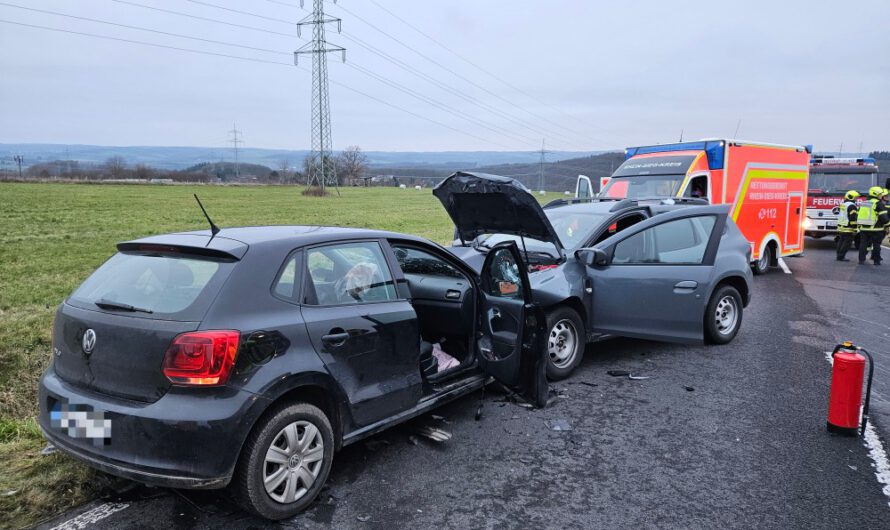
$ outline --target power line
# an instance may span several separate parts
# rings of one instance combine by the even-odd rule
[[[342,6],[337,5],[342,9],[357,19],[441,68],[499,99],[519,109],[545,121],[549,121],[507,100],[502,97],[423,54]],[[403,62],[355,37],[344,34],[344,37],[391,62],[397,66],[415,75],[427,78],[439,88],[448,87],[441,82],[422,73]],[[209,7],[290,25],[289,21],[225,7],[220,5],[200,0],[186,0],[190,2]],[[561,138],[569,144],[580,146],[563,134],[549,129],[543,129],[538,125],[530,127],[524,121],[508,117],[506,119],[525,127],[534,132],[544,132]],[[506,114],[487,104],[475,103],[475,99],[465,95],[464,98],[475,104],[503,116]],[[278,1],[266,0],[273,3],[295,8],[302,8],[301,6]]]
[[[260,32],[288,37],[292,38],[293,34],[284,33],[256,27],[233,23],[226,21],[181,12],[138,3],[125,0],[112,0],[113,2],[156,11],[190,18],[198,20],[206,21]]]
[[[101,35],[78,31],[44,26],[0,19],[0,22],[14,25],[63,33],[73,34],[109,40],[141,45],[205,55],[235,59],[268,64],[291,66],[290,63],[274,61],[214,52],[205,51],[147,42],[130,39]]]
[[[474,98],[432,77],[425,73],[415,69],[406,63],[358,39],[351,37],[344,33],[343,37],[381,57],[407,72],[427,82],[435,87],[445,91],[462,99],[477,107],[495,114],[513,123],[533,132],[539,132],[538,130],[500,110],[487,104],[478,101]],[[528,136],[522,136],[529,141],[537,141]],[[519,135],[518,133],[510,132],[509,134]],[[503,131],[509,129],[498,127]]]
[[[130,25],[74,15],[53,11],[0,2],[0,5],[29,11],[36,12],[86,21],[129,29],[154,33],[164,35],[216,44],[247,49],[251,50],[288,55],[286,52],[231,43],[175,33]]]
[[[221,41],[207,39],[174,33],[112,22],[86,17],[77,16],[54,11],[25,7],[0,1],[0,5],[21,9],[86,21],[165,35],[234,47],[279,54],[280,55],[291,55],[286,52],[237,44]],[[511,136],[511,133],[494,129],[466,114],[449,107],[390,81],[366,69],[351,65],[362,73],[387,84],[396,89],[422,99],[426,102],[443,110],[461,115],[466,119],[496,133]]]
[[[512,106],[541,120],[572,133],[584,136],[585,134],[552,121],[510,101],[498,94],[453,70],[419,51],[414,47],[408,45],[399,39],[382,29],[364,19],[338,3],[338,7],[377,31],[416,54],[446,71],[498,99]]]
[[[140,45],[201,55],[226,58],[257,63],[291,67],[309,73],[307,69],[296,66],[289,62],[280,62],[227,54],[160,44],[77,31],[0,19],[1,23],[61,33],[71,34],[88,37]],[[500,143],[452,126],[429,117],[414,112],[345,84],[334,81],[330,83],[376,102],[414,117],[442,127],[457,133],[489,144],[507,147]]]
[[[372,3],[426,38],[455,56],[464,62],[470,65],[506,86],[534,100],[559,112],[564,116],[568,117],[586,126],[581,120],[542,100],[509,83],[491,72],[490,70],[480,66],[466,58],[417,27],[391,11],[379,3],[375,0],[368,0]]]
[[[282,21],[282,20],[253,13],[230,8],[211,3],[198,0],[186,0],[192,3],[205,6],[223,10],[239,14],[253,17],[261,19],[289,24],[295,24],[292,22]]]
[[[521,142],[528,142],[523,137],[510,132],[506,129],[502,129],[491,126],[480,120],[470,115],[441,103],[416,91],[398,84],[365,68],[350,63],[348,66],[393,88],[409,95],[428,104],[459,116],[468,121],[498,134],[510,137]]]

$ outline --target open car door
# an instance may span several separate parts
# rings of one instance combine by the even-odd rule
[[[546,322],[543,310],[532,302],[528,276],[526,267],[518,265],[523,263],[516,242],[508,241],[492,247],[488,253],[480,274],[480,302],[477,313],[476,353],[482,370],[536,406],[542,407],[546,404],[548,388],[545,374],[546,360]]]

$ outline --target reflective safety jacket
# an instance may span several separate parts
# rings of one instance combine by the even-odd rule
[[[881,201],[873,198],[863,202],[859,206],[857,221],[859,226],[860,231],[879,231],[884,229],[884,226],[888,224],[888,213],[887,206]]]
[[[858,207],[854,201],[846,201],[841,205],[839,213],[838,224],[838,232],[857,232]]]

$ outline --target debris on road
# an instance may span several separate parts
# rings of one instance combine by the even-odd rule
[[[419,440],[416,436],[412,435],[411,434],[408,438],[408,443],[410,443],[412,445],[418,445],[419,441]]]
[[[694,387],[688,386],[684,386],[684,389],[687,391],[691,392],[695,390]]]
[[[367,522],[372,518],[368,515],[360,515],[355,518],[360,522]]]
[[[40,452],[41,455],[44,456],[50,455],[56,453],[57,449],[56,448],[53,444],[49,443],[47,443],[47,444]]]
[[[638,376],[634,375],[630,372],[625,370],[610,370],[606,373],[613,377],[626,377],[631,380],[645,380],[651,378],[651,376]]]
[[[417,434],[436,442],[441,443],[449,440],[453,437],[451,433],[439,428],[428,426],[423,426],[415,430]]]
[[[451,424],[451,421],[450,421],[443,416],[434,414],[430,417],[434,420],[440,421],[443,423],[447,424]]]
[[[554,431],[572,431],[572,426],[568,421],[564,419],[557,419],[546,422],[549,428]]]

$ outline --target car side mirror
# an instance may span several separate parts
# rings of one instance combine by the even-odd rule
[[[597,248],[590,249],[581,249],[576,252],[576,257],[588,267],[603,267],[608,265],[608,255],[604,250]]]

